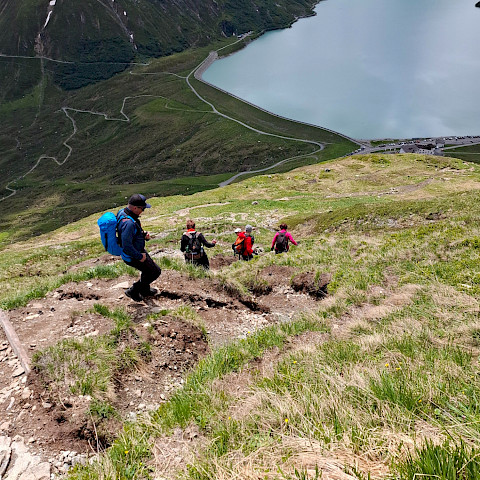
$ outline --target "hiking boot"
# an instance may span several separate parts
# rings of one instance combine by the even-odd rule
[[[142,292],[143,297],[144,296],[154,296],[158,293],[158,289],[150,287],[148,291]]]
[[[124,292],[126,296],[137,302],[139,302],[143,300],[143,296],[133,287],[128,288],[130,289],[125,290],[125,292]]]

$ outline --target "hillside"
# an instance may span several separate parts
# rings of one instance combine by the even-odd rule
[[[152,61],[147,65],[137,65],[110,79],[66,94],[53,85],[48,75],[32,93],[19,100],[0,104],[0,167],[2,171],[0,220],[4,228],[0,234],[0,244],[47,232],[97,211],[119,205],[138,189],[149,195],[163,195],[186,194],[212,188],[238,172],[263,168],[288,160],[278,171],[337,157],[354,150],[357,146],[348,139],[324,130],[279,118],[248,105],[196,80],[193,73],[214,47],[223,55],[243,45],[245,40],[229,39],[221,42]]]
[[[95,215],[1,252],[0,300],[37,366],[26,389],[15,357],[1,346],[0,408],[6,421],[0,427],[0,446],[17,433],[25,438],[28,450],[46,461],[44,468],[62,472],[75,463],[85,463],[93,450],[108,448],[87,466],[76,466],[67,473],[70,479],[118,478],[251,479],[410,479],[422,477],[474,480],[480,475],[478,450],[480,405],[478,295],[480,167],[457,159],[407,155],[373,155],[346,158],[278,174],[255,177],[233,185],[196,194],[152,199],[153,208],[144,216],[143,225],[157,236],[149,246],[164,271],[157,284],[161,292],[149,302],[135,305],[121,293],[135,274],[102,252],[96,234]],[[178,240],[188,217],[196,218],[198,228],[220,244],[209,252],[214,269],[209,273],[186,267],[178,253]],[[232,261],[233,229],[246,223],[254,224],[256,244],[264,249],[249,263]],[[282,256],[268,251],[276,225],[285,220],[300,245]]]
[[[75,89],[108,78],[124,69],[136,58],[161,57],[193,47],[204,46],[218,39],[252,31],[258,32],[287,26],[299,17],[313,14],[313,0],[258,0],[254,1],[206,0],[197,1],[185,0],[176,1],[168,0],[78,0],[74,2],[63,0],[42,0],[33,2],[29,0],[0,0],[0,54],[8,56],[0,59],[0,75],[3,87],[0,96],[0,102],[20,98],[41,82],[43,73],[50,72],[55,84],[66,90]],[[12,56],[45,57],[42,63]]]

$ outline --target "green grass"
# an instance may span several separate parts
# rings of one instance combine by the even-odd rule
[[[218,413],[216,409],[225,405],[225,397],[215,398],[210,387],[212,381],[232,372],[239,371],[244,365],[260,356],[268,349],[282,346],[290,337],[308,331],[323,331],[327,328],[322,321],[307,319],[299,319],[298,321],[283,325],[270,327],[252,335],[245,339],[216,350],[211,355],[200,361],[194,371],[187,377],[183,389],[174,394],[170,401],[157,410],[147,424],[128,425],[109,451],[108,458],[103,460],[108,463],[113,470],[115,478],[131,478],[124,472],[130,472],[135,475],[146,474],[145,462],[151,453],[146,440],[148,436],[161,431],[167,431],[177,426],[183,426],[193,421],[204,428]],[[83,468],[79,467],[69,474],[69,478],[82,479],[97,475],[99,465]]]
[[[274,373],[261,378],[249,388],[252,408],[247,415],[236,413],[235,399],[223,399],[221,389],[209,394],[210,402],[202,400],[209,422],[202,427],[212,441],[189,469],[187,479],[213,479],[242,474],[242,458],[246,465],[254,459],[258,469],[267,471],[273,467],[268,460],[282,458],[282,469],[288,471],[292,464],[288,459],[296,455],[294,446],[297,439],[308,438],[308,443],[318,445],[315,449],[327,451],[339,446],[350,449],[353,456],[375,451],[378,459],[387,458],[396,451],[401,455],[403,439],[415,433],[415,426],[421,419],[441,431],[457,438],[460,434],[470,442],[478,442],[478,383],[471,380],[475,373],[475,363],[468,351],[456,346],[440,346],[434,338],[435,329],[414,338],[411,334],[399,339],[394,333],[398,327],[408,328],[408,324],[399,320],[407,313],[401,309],[397,316],[390,316],[388,324],[379,325],[377,334],[358,339],[353,337],[348,341],[332,340],[320,345],[315,352],[288,354],[276,365]],[[428,463],[428,443],[417,450],[418,461],[407,453],[397,468],[405,472],[401,478],[413,478],[413,473],[421,474],[440,475],[441,467],[460,474],[461,467],[466,468],[470,458],[475,461],[475,452],[465,447],[456,453],[453,448],[438,449],[439,460],[450,451],[462,459],[433,466],[438,470],[418,466],[423,462]],[[387,430],[399,438],[395,447],[390,439],[387,444],[383,435]],[[212,402],[215,406],[216,414],[210,413]],[[471,321],[468,315],[464,315],[463,322]],[[433,305],[422,304],[427,311]],[[459,477],[441,476],[438,478],[465,478]],[[205,419],[205,415],[197,414],[197,418]],[[248,397],[241,402],[250,403]],[[230,462],[234,453],[235,462]]]
[[[473,145],[469,146],[461,147],[449,149],[444,151],[445,156],[450,157],[458,158],[466,162],[480,163],[480,145]]]
[[[217,272],[205,272],[168,257],[161,258],[161,266],[213,282],[239,297],[251,300],[266,288],[262,271],[271,267],[291,267],[293,272],[330,273],[329,297],[319,303],[316,311],[299,313],[294,321],[271,326],[211,352],[186,378],[184,385],[157,412],[125,427],[113,445],[95,465],[74,470],[69,478],[104,478],[105,472],[119,479],[163,474],[150,472],[152,456],[150,439],[170,435],[174,429],[196,425],[203,439],[195,459],[177,473],[187,479],[258,478],[259,472],[268,478],[313,478],[328,463],[359,478],[411,478],[414,474],[444,475],[419,464],[432,462],[427,440],[433,439],[438,459],[457,449],[461,459],[475,459],[470,446],[478,444],[480,411],[478,295],[479,291],[479,170],[454,159],[417,156],[377,156],[358,156],[328,163],[330,172],[317,165],[282,174],[261,176],[220,189],[183,196],[152,200],[153,208],[145,215],[144,227],[163,234],[149,248],[177,248],[186,218],[193,217],[209,239],[216,237],[220,243],[208,253],[230,255],[234,228],[249,223],[255,225],[256,244],[268,248],[275,226],[285,219],[300,244],[286,255],[262,254],[250,262],[237,262]],[[64,262],[74,264],[80,247],[87,258],[97,253],[95,223],[89,218],[47,236],[50,246],[23,245],[6,266],[4,285],[12,273],[21,289],[31,281],[20,273],[36,273],[36,265],[44,265],[53,280]],[[141,346],[118,355],[117,364],[130,369],[149,349]],[[176,310],[159,312],[159,316],[171,315],[198,324],[198,314],[186,305]],[[82,231],[86,241],[64,248],[51,248],[73,233]],[[109,415],[108,405],[99,403],[97,416]],[[102,382],[94,378],[84,388],[100,388]],[[98,306],[97,312],[107,316],[115,314]],[[235,383],[241,386],[236,394]]]
[[[115,322],[113,328],[108,334],[95,337],[88,337],[81,339],[66,339],[53,346],[42,351],[36,352],[32,361],[35,369],[40,375],[44,382],[48,383],[51,392],[66,390],[77,395],[87,395],[94,397],[97,401],[92,408],[98,411],[105,409],[97,402],[102,402],[113,388],[113,377],[117,370],[131,369],[138,362],[139,354],[130,348],[123,348],[117,351],[120,342],[124,336],[129,334],[131,327],[131,320],[124,310],[118,309],[112,311],[102,305],[96,304],[93,311],[105,317],[110,318]]]
[[[467,446],[462,442],[454,443],[447,441],[441,445],[435,445],[432,441],[427,441],[425,445],[421,447],[417,447],[414,455],[410,454],[404,461],[398,463],[395,468],[399,475],[399,480],[408,480],[414,478],[433,478],[441,480],[472,480],[480,477],[480,468],[479,453],[476,448]]]

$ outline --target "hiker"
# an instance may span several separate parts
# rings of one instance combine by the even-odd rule
[[[287,230],[287,225],[284,223],[279,225],[279,230],[275,235],[272,242],[271,250],[275,250],[275,255],[283,252],[288,252],[289,248],[289,243],[290,241],[293,245],[297,245],[297,242],[293,238],[291,234]]]
[[[254,251],[253,252],[253,247],[255,239],[252,233],[253,229],[254,228],[250,225],[246,225],[245,230],[245,248],[242,257],[243,260],[248,261],[252,259]]]
[[[125,291],[126,296],[137,302],[142,301],[144,297],[152,296],[157,293],[157,289],[151,288],[150,284],[159,277],[161,273],[161,269],[151,258],[145,249],[145,242],[150,239],[150,235],[142,229],[139,217],[145,209],[152,206],[146,202],[146,196],[139,194],[135,194],[130,197],[127,207],[117,212],[117,226],[119,243],[122,249],[121,257],[126,264],[133,267],[141,272],[140,279]]]
[[[251,260],[253,257],[254,250],[253,252],[254,237],[252,233],[253,227],[250,225],[246,225],[244,233],[240,228],[235,229],[235,233],[237,234],[237,238],[233,244],[232,243],[232,248],[234,252],[234,255],[238,255],[241,260],[247,261]]]
[[[186,263],[191,263],[195,265],[201,266],[208,270],[209,268],[209,259],[205,252],[203,247],[211,248],[216,245],[217,241],[214,239],[211,243],[207,241],[202,233],[195,232],[195,223],[193,220],[189,219],[186,224],[187,231],[182,236],[180,249],[184,254]]]

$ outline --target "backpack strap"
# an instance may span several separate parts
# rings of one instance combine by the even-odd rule
[[[130,219],[137,228],[139,228],[139,226],[135,220],[130,216],[126,215],[124,211],[123,211],[118,215],[117,220],[116,229],[117,237],[117,241],[118,245],[122,246],[121,240],[121,236],[119,233],[119,226],[121,222],[127,219]]]

